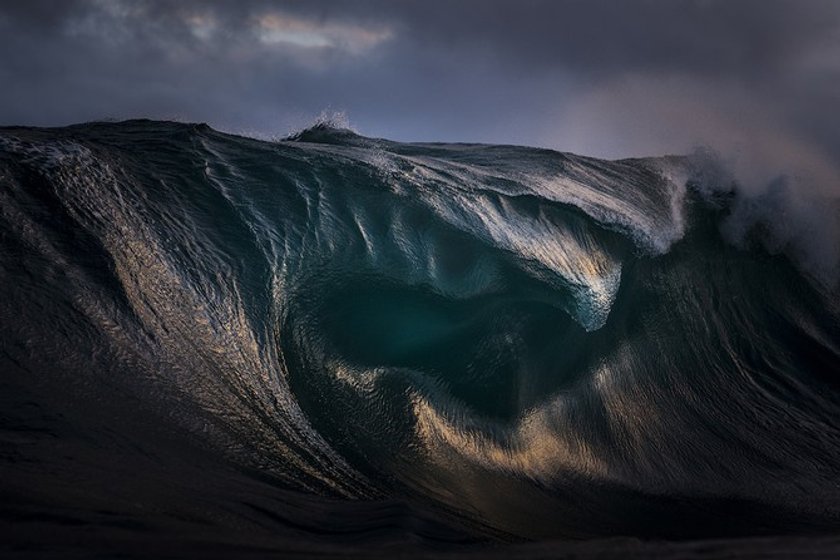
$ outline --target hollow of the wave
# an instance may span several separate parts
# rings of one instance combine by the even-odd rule
[[[586,331],[562,310],[537,300],[514,294],[490,295],[462,300],[450,299],[425,289],[382,285],[348,287],[325,298],[319,326],[328,347],[327,351],[361,369],[384,368],[415,371],[424,376],[431,385],[445,388],[446,392],[480,415],[510,421],[557,391],[570,385],[584,368]]]

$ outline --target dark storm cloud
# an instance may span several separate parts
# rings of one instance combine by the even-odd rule
[[[593,0],[559,2],[533,1],[498,3],[488,10],[484,1],[459,2],[443,11],[431,11],[417,3],[409,12],[402,3],[401,16],[410,21],[417,36],[430,38],[446,48],[469,46],[493,51],[509,62],[533,71],[560,66],[581,74],[594,75],[631,71],[682,71],[715,74],[755,74],[778,70],[790,56],[811,48],[826,34],[837,30],[837,17],[826,17],[834,8],[827,2],[801,5],[797,10],[792,2],[686,2],[648,1],[626,2]]]
[[[0,123],[59,124],[96,118],[145,116],[205,121],[231,131],[276,134],[307,123],[323,109],[345,110],[360,132],[403,139],[466,140],[536,144],[606,156],[685,151],[703,143],[740,154],[760,168],[765,160],[788,159],[828,177],[838,169],[840,141],[840,3],[832,1],[523,1],[499,2],[468,0],[453,2],[358,0],[335,2],[70,0],[61,2],[4,2],[0,7],[0,80]]]

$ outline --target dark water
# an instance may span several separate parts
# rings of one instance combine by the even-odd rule
[[[320,126],[283,141],[266,142],[222,134],[202,125],[131,121],[50,129],[5,128],[0,137],[0,551],[17,556],[188,556],[473,554],[518,557],[567,554],[644,558],[832,554],[840,521],[840,301],[837,280],[800,254],[803,242],[781,242],[771,220],[696,159],[671,157],[610,162],[544,150],[507,146],[399,144]]]

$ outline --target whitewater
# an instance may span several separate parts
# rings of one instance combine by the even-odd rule
[[[787,243],[774,228],[773,213],[752,211],[762,200],[748,200],[703,157],[673,156],[609,161],[543,149],[501,145],[396,143],[321,124],[284,139],[265,141],[222,133],[203,125],[139,120],[48,129],[0,128],[0,519],[14,529],[7,553],[70,557],[89,550],[144,555],[303,553],[307,555],[472,553],[527,556],[548,550],[639,557],[718,557],[749,547],[792,554],[806,537],[815,554],[837,552],[840,505],[840,288],[833,268],[815,266],[801,236]]]

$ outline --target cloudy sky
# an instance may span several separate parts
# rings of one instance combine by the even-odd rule
[[[312,121],[323,111],[344,111],[353,127],[364,134],[402,140],[474,141],[536,145],[606,157],[686,152],[703,145],[759,162],[787,159],[818,174],[835,175],[840,166],[840,1],[514,0],[390,0],[302,1],[0,0],[0,124],[56,125],[103,118],[151,117],[206,122],[225,131],[271,136],[283,135]]]

